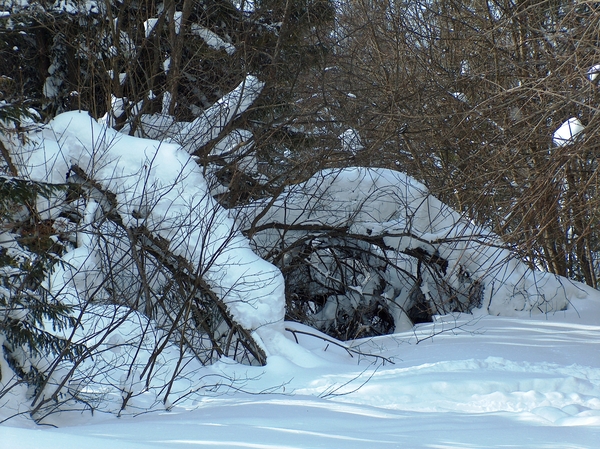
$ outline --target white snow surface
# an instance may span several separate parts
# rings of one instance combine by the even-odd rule
[[[433,323],[418,326],[414,331],[347,343],[351,349],[387,358],[388,362],[372,357],[350,354],[333,342],[320,339],[318,333],[296,323],[285,323],[291,330],[314,333],[317,337],[297,333],[298,345],[290,331],[279,342],[279,352],[271,354],[267,367],[241,366],[226,359],[195,373],[195,381],[207,384],[221,382],[222,386],[195,399],[176,404],[169,412],[143,413],[118,419],[109,415],[84,413],[66,413],[54,416],[52,421],[58,428],[36,427],[22,416],[0,424],[0,447],[26,449],[187,448],[191,447],[288,449],[325,448],[444,448],[597,449],[600,437],[600,298],[597,294],[594,298],[573,300],[574,309],[550,315],[525,318],[460,315],[440,317]],[[235,378],[236,388],[228,388],[229,379]],[[0,422],[6,409],[0,408]]]
[[[64,182],[72,166],[77,165],[104,189],[116,194],[117,210],[125,226],[137,227],[142,225],[168,242],[170,251],[185,258],[194,267],[206,272],[205,277],[210,286],[224,301],[239,324],[249,330],[282,321],[284,313],[284,289],[282,276],[276,268],[253,253],[246,239],[237,231],[227,213],[211,198],[200,168],[180,146],[124,135],[98,123],[85,112],[69,112],[58,116],[42,129],[29,135],[30,141],[17,158],[21,172],[34,180],[56,183]],[[79,274],[82,283],[89,283],[95,268],[93,242],[80,242],[79,247],[65,257],[81,270],[81,262],[87,265],[85,271]],[[65,283],[73,282],[69,271],[59,281],[60,275],[54,277],[56,291],[64,291]],[[45,208],[47,217],[53,217],[61,211],[50,204]]]

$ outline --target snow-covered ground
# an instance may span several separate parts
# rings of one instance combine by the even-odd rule
[[[505,317],[461,315],[439,318],[436,322],[418,326],[415,331],[353,342],[352,349],[390,359],[394,362],[355,353],[351,356],[336,344],[297,332],[299,345],[295,345],[292,333],[288,332],[289,344],[282,342],[280,353],[272,353],[266,367],[249,367],[225,361],[204,369],[198,376],[222,375],[226,378],[235,378],[238,391],[224,388],[184,407],[175,407],[169,412],[156,412],[118,418],[112,415],[68,414],[56,418],[60,428],[43,427],[33,428],[31,422],[17,418],[0,425],[0,447],[27,449],[181,448],[200,447],[231,448],[540,448],[597,448],[600,441],[600,295],[596,298],[576,300],[568,311],[547,316]],[[316,332],[296,324],[286,323],[289,328],[299,331]]]

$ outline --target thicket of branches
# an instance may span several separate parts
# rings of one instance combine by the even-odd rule
[[[598,177],[596,136],[598,132],[598,21],[600,12],[596,1],[515,1],[493,0],[464,2],[452,1],[358,1],[340,7],[335,33],[336,51],[325,63],[319,78],[325,87],[321,101],[335,110],[335,116],[358,131],[365,149],[356,157],[361,163],[397,167],[424,181],[437,196],[480,222],[488,224],[534,266],[597,286],[598,268],[597,190]],[[555,145],[552,134],[569,118],[579,119],[585,131],[566,145]]]
[[[166,357],[176,364],[169,380],[156,387],[164,405],[185,394],[175,386],[192,356],[205,365],[225,355],[246,363],[266,363],[266,356],[251,327],[239,324],[225,298],[240,286],[222,289],[211,273],[228,244],[243,232],[260,255],[280,269],[285,279],[286,318],[307,323],[343,340],[397,332],[436,314],[492,306],[493,293],[484,280],[516,253],[534,267],[597,286],[599,249],[596,151],[600,12],[595,1],[426,0],[396,1],[263,0],[249,3],[218,0],[3,2],[0,19],[0,146],[3,168],[0,198],[3,226],[0,257],[3,286],[0,297],[0,344],[15,378],[4,382],[0,397],[27,384],[32,411],[39,420],[71,398],[91,409],[99,398],[82,395],[77,385],[98,380],[110,362],[94,371],[87,366],[91,354],[134,354],[118,360],[124,379],[101,378],[122,391],[122,410],[148,389]],[[208,182],[206,204],[223,206],[236,223],[217,250],[209,250],[212,230],[220,224],[224,213],[191,212],[182,219],[190,233],[203,236],[186,250],[174,237],[181,222],[149,223],[153,207],[169,189],[137,181],[147,207],[135,204],[101,173],[102,166],[70,163],[59,183],[32,182],[17,155],[37,129],[64,111],[87,110],[96,121],[123,134],[178,144],[192,156]],[[55,302],[46,280],[64,262],[63,255],[93,243],[102,270],[86,281],[82,307]],[[577,119],[585,128],[577,136],[558,143],[553,134],[567,119]],[[513,250],[486,264],[476,259],[474,245]],[[106,325],[80,342],[76,336],[91,311]],[[137,319],[145,331],[126,340],[114,339],[113,330]],[[551,300],[535,292],[527,310],[551,310]],[[111,147],[101,139],[88,150],[94,161]],[[514,293],[531,296],[525,284],[510,287]],[[72,274],[73,279],[87,276],[84,262]],[[407,173],[426,185],[421,185],[385,168]],[[426,227],[420,215],[436,210]],[[47,333],[43,326],[56,325],[58,331]],[[459,212],[455,212],[438,202],[429,192]],[[151,157],[139,170],[153,166]]]

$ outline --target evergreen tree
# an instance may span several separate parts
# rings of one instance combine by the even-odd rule
[[[0,235],[0,352],[16,376],[11,380],[11,372],[0,373],[0,385],[5,389],[23,382],[36,389],[42,386],[47,379],[44,371],[48,361],[58,357],[64,360],[72,360],[81,355],[85,348],[80,345],[73,345],[61,335],[63,331],[75,325],[74,319],[70,314],[70,307],[52,298],[45,289],[43,282],[54,264],[58,263],[61,248],[53,239],[54,230],[36,216],[33,206],[38,196],[48,197],[64,190],[64,186],[46,185],[4,175],[0,180],[0,217],[2,221],[2,231]]]

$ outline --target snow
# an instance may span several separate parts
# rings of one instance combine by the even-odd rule
[[[251,131],[240,129],[235,129],[218,142],[214,146],[209,155],[211,157],[221,158],[226,163],[236,162],[238,169],[247,174],[255,174],[258,170],[258,162],[255,153],[251,151],[254,145],[254,137]]]
[[[162,138],[180,145],[187,151],[192,153],[218,137],[229,123],[248,109],[261,93],[264,83],[252,75],[247,75],[233,90],[225,95],[207,109],[201,112],[200,116],[192,122],[174,122],[172,117],[166,116],[165,106],[171,102],[170,96],[163,96],[163,114],[143,115],[141,119],[145,135],[157,138]],[[170,64],[169,58],[164,64]],[[164,70],[169,70],[167,65]]]
[[[216,50],[226,50],[227,54],[231,55],[236,51],[235,46],[225,41],[212,31],[208,29],[197,24],[191,24],[191,32],[196,35],[203,39],[208,46]]]
[[[158,18],[150,18],[143,22],[145,33],[145,37],[148,38],[150,37],[159,20]]]
[[[467,103],[467,97],[464,93],[460,92],[452,92],[451,95],[458,100],[464,103]]]
[[[233,0],[232,3],[237,9],[244,13],[249,14],[255,12],[255,4],[254,0]]]
[[[8,447],[57,449],[118,447],[122,449],[208,447],[231,448],[311,448],[315,447],[388,448],[496,448],[505,447],[559,449],[596,449],[600,436],[600,321],[600,296],[589,299],[574,299],[574,309],[550,315],[525,318],[460,315],[440,317],[433,323],[418,326],[414,331],[348,343],[351,349],[391,359],[392,363],[371,357],[348,353],[336,344],[298,332],[320,333],[295,323],[286,323],[287,327],[296,331],[299,345],[289,331],[280,343],[280,352],[271,355],[266,367],[241,366],[226,359],[197,373],[198,377],[221,376],[223,387],[207,391],[198,399],[177,405],[169,412],[144,413],[117,419],[103,414],[73,413],[57,418],[58,428],[34,427],[22,417],[0,424],[0,441]],[[226,377],[240,381],[236,388],[227,388]]]
[[[43,93],[46,98],[52,98],[56,97],[63,82],[60,78],[54,76],[50,76],[46,78],[43,88]],[[53,66],[50,66],[49,70],[48,68],[49,73],[54,73]]]
[[[384,447],[437,448],[478,447],[561,448],[596,448],[600,429],[600,292],[526,267],[501,246],[498,237],[440,202],[412,177],[392,170],[357,168],[323,171],[304,183],[289,188],[284,195],[235,212],[252,221],[267,203],[272,205],[258,224],[269,222],[346,226],[350,235],[381,237],[392,252],[421,247],[448,260],[448,284],[457,284],[462,267],[486,286],[483,307],[472,314],[437,315],[434,322],[391,335],[341,343],[304,325],[284,321],[284,281],[278,269],[255,254],[228,214],[211,197],[201,169],[180,144],[137,138],[116,132],[82,112],[69,112],[30,132],[13,160],[20,172],[35,180],[61,184],[76,166],[98,184],[78,206],[83,217],[74,248],[67,252],[46,283],[50,293],[63,302],[77,306],[79,325],[73,342],[86,342],[95,354],[77,366],[68,384],[60,385],[71,368],[67,363],[55,366],[43,394],[76,392],[97,410],[92,415],[87,407],[48,414],[42,421],[55,427],[36,427],[26,415],[30,406],[25,384],[15,385],[1,348],[0,447],[26,448],[180,448],[194,446],[234,448]],[[168,249],[202,271],[207,282],[228,307],[236,322],[248,330],[267,355],[267,366],[244,366],[226,357],[208,367],[170,343],[157,355],[152,376],[142,374],[155,348],[166,342],[166,336],[144,315],[127,307],[90,300],[101,281],[99,237],[110,238],[98,219],[111,206],[102,191],[114,192],[114,210],[128,228],[143,226],[168,242]],[[203,119],[184,127],[180,137],[216,138],[208,123],[225,126],[239,110],[249,106],[263,85],[255,78],[248,77],[249,94],[240,85]],[[225,158],[251,143],[252,134],[238,129],[216,145],[214,154]],[[56,202],[39,200],[43,218],[57,217],[60,212]],[[368,279],[350,289],[360,296],[370,289]],[[257,234],[257,241],[269,246],[270,234]],[[435,286],[424,281],[421,291],[432,295]],[[172,391],[167,396],[164,389],[175,376]]]
[[[181,27],[182,23],[183,12],[181,11],[175,11],[173,16],[173,20],[175,25],[175,34],[180,34]]]
[[[264,83],[260,81],[254,76],[248,75],[235,89],[220,99],[199,117],[191,123],[185,125],[173,140],[181,144],[184,149],[191,152],[196,148],[199,148],[218,136],[228,123],[241,114],[254,102],[261,93]]]
[[[595,81],[600,73],[600,64],[596,64],[588,69],[587,74],[589,80],[593,82]]]
[[[118,76],[119,84],[122,85],[124,84],[127,76],[127,74],[122,72],[123,73],[118,73]],[[108,70],[107,73],[111,79],[115,79],[115,75],[113,70]],[[115,113],[114,107],[116,98],[115,96],[111,94],[113,110],[113,113]]]
[[[123,135],[94,121],[88,114],[81,112],[70,112],[59,115],[40,131],[31,134],[31,143],[22,150],[20,170],[34,180],[58,183],[63,182],[75,164],[105,189],[116,194],[117,208],[124,225],[134,227],[142,225],[169,242],[171,251],[205,271],[209,284],[228,306],[238,323],[249,330],[280,321],[283,317],[283,280],[278,270],[252,252],[246,239],[234,229],[234,224],[225,210],[220,208],[210,195],[200,167],[177,145]],[[74,265],[81,271],[81,263],[86,263],[86,270],[76,275],[66,273],[64,279],[55,286],[56,291],[62,291],[71,278],[84,277],[81,281],[87,284],[95,271],[93,243],[85,243],[76,248],[78,262]],[[45,213],[48,218],[56,216],[61,211],[50,204]]]
[[[236,448],[382,447],[433,448],[596,448],[600,439],[600,292],[560,277],[530,269],[510,252],[495,234],[442,203],[409,175],[389,170],[354,167],[320,172],[304,183],[287,188],[280,196],[264,199],[248,207],[226,212],[215,200],[204,176],[215,167],[199,167],[192,156],[213,142],[208,156],[255,175],[259,163],[252,153],[254,134],[229,125],[259,97],[265,83],[248,74],[238,86],[188,123],[177,123],[168,114],[173,99],[164,92],[162,114],[140,117],[142,131],[154,126],[162,141],[133,137],[110,128],[111,120],[126,110],[137,117],[141,105],[113,96],[108,116],[99,123],[83,112],[68,112],[19,135],[18,152],[11,154],[19,173],[33,180],[61,184],[71,180],[85,185],[85,193],[69,205],[81,218],[76,225],[63,216],[64,199],[38,199],[40,219],[53,219],[55,228],[78,226],[64,254],[42,285],[52,299],[72,306],[76,328],[47,330],[68,337],[71,344],[85,344],[89,354],[80,363],[17,353],[15,361],[49,375],[38,393],[29,391],[5,356],[5,337],[0,331],[0,448],[181,448],[193,446]],[[385,251],[384,278],[392,287],[376,294],[395,304],[396,334],[342,342],[299,323],[284,322],[285,284],[280,270],[258,256],[302,232],[291,229],[283,238],[269,224],[343,228],[349,237],[385,243],[370,249],[376,258]],[[146,230],[173,255],[159,261],[175,265],[176,273],[205,281],[233,318],[232,328],[246,329],[267,356],[267,366],[244,366],[226,355],[207,367],[192,353],[194,341],[178,346],[152,316],[108,296],[100,246],[108,242],[113,245],[115,283],[128,281],[137,289],[136,272],[118,273],[137,246],[117,242],[115,214],[121,231]],[[459,293],[465,277],[481,282],[482,306],[468,313],[435,316],[433,322],[413,327],[403,308],[408,300],[402,272],[419,277],[418,287],[426,298],[438,294],[434,275],[417,273],[407,253],[418,249],[444,260],[444,283]],[[375,296],[376,282],[368,274],[328,301],[359,301],[360,297]],[[557,147],[574,144],[585,128],[579,119],[571,116],[552,136]],[[236,47],[207,28],[192,23],[190,30],[211,48],[232,55]],[[138,48],[115,21],[111,53],[134,59]],[[70,14],[98,11],[98,1],[55,0],[53,10]],[[51,99],[62,89],[61,67],[53,62],[45,75],[43,94]],[[338,136],[342,150],[355,154],[364,148],[359,133],[351,127]],[[250,222],[266,226],[249,242],[238,229]],[[49,401],[36,418],[46,425],[37,427],[28,416],[36,401]],[[326,262],[335,259],[322,252],[316,276],[331,277]],[[233,5],[245,14],[255,13],[255,1],[233,0]],[[11,11],[0,11],[0,18],[15,16],[28,2],[15,0]],[[174,32],[180,35],[184,13],[176,11],[171,19]],[[151,37],[159,21],[151,17],[143,23],[146,38]],[[158,290],[165,275],[160,273],[146,284]],[[6,317],[24,318],[27,308],[11,310]],[[2,231],[3,249],[12,250],[10,234]],[[597,64],[586,73],[595,82],[600,70]],[[125,82],[125,73],[110,72],[110,77]],[[455,99],[466,103],[465,93],[450,92]],[[171,60],[165,59],[162,68],[168,73]],[[461,74],[470,71],[462,61]],[[327,303],[320,318],[327,319]],[[173,322],[185,328],[184,319]]]
[[[575,117],[571,117],[560,126],[555,132],[553,136],[553,141],[556,146],[560,147],[568,145],[574,143],[578,135],[584,130],[584,126],[579,119]]]
[[[364,148],[361,142],[361,138],[358,132],[354,129],[351,128],[346,130],[338,136],[343,150],[355,155]]]
[[[465,276],[478,282],[484,289],[480,312],[506,316],[558,311],[567,307],[571,297],[585,297],[588,293],[586,287],[551,274],[532,270],[512,254],[495,234],[486,228],[475,224],[437,199],[419,182],[405,174],[393,170],[356,167],[352,168],[323,170],[304,183],[289,187],[278,198],[254,202],[241,210],[245,228],[259,217],[257,225],[266,229],[253,235],[253,242],[260,254],[268,253],[272,248],[287,247],[304,238],[307,231],[288,230],[281,234],[273,224],[296,225],[346,229],[349,236],[381,237],[388,248],[386,256],[401,268],[388,267],[384,279],[392,288],[388,296],[399,306],[393,313],[397,332],[401,323],[411,324],[405,318],[405,313],[410,307],[405,272],[411,272],[416,277],[416,264],[402,258],[400,253],[419,249],[447,261],[443,281],[460,293],[465,287]],[[341,298],[337,295],[327,298],[332,307],[325,306],[318,319],[331,321]],[[434,292],[438,295],[445,294],[438,288],[439,282],[424,275],[421,290],[426,296]],[[369,282],[368,275],[362,286],[357,286],[359,295],[377,296],[378,282]],[[326,263],[328,255],[321,254],[317,263],[324,284],[330,275]],[[453,298],[438,298],[438,303],[445,303]],[[355,301],[351,294],[345,300]]]
[[[392,335],[342,343],[298,323],[283,322],[283,281],[278,270],[252,252],[247,240],[237,233],[229,215],[212,200],[200,169],[180,145],[126,136],[94,121],[87,113],[72,112],[59,115],[41,130],[31,132],[14,163],[32,179],[60,183],[75,165],[116,196],[116,210],[127,227],[143,225],[168,241],[170,250],[206,270],[205,276],[239,322],[265,350],[268,363],[265,367],[241,365],[226,357],[209,367],[168,344],[156,359],[156,370],[147,386],[141,373],[155,349],[166,339],[147,317],[126,307],[84,302],[100,281],[97,232],[92,233],[107,199],[94,194],[81,206],[83,222],[77,234],[77,246],[67,253],[48,281],[48,289],[65,303],[82,304],[75,342],[84,341],[97,352],[78,367],[68,384],[60,387],[61,394],[79,390],[97,410],[93,415],[86,409],[49,414],[43,421],[56,427],[36,427],[26,417],[28,405],[23,385],[12,386],[0,402],[0,442],[7,447],[32,448],[180,448],[194,446],[234,448],[383,447],[439,447],[595,448],[600,434],[600,292],[528,269],[494,245],[498,238],[441,203],[421,184],[406,175],[389,170],[358,168],[323,172],[276,199],[263,220],[297,222],[348,226],[351,234],[383,237],[390,248],[433,247],[449,261],[449,272],[456,271],[459,263],[495,289],[480,312],[435,317],[435,322]],[[217,146],[222,157],[252,136],[242,130]],[[48,395],[57,387],[70,366],[60,364],[50,376]],[[536,300],[543,296],[548,314],[536,314]],[[173,376],[178,376],[170,396],[165,398],[163,390]],[[44,210],[47,217],[54,217],[59,211],[51,201]],[[2,361],[3,385],[10,381],[10,367]],[[250,220],[262,208],[246,211]],[[128,405],[122,412],[119,407],[127,397]],[[487,311],[513,316],[490,316]]]

